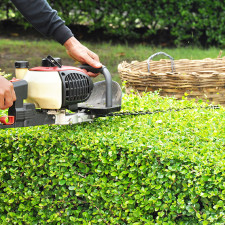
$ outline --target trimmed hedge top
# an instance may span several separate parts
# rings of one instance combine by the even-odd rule
[[[148,110],[175,108],[195,107],[196,108],[177,111],[171,111],[149,115],[106,118],[100,118],[91,123],[69,126],[45,126],[26,128],[9,129],[0,131],[0,189],[0,224],[145,224],[224,224],[225,218],[225,152],[225,109],[203,109],[204,103],[196,103],[185,99],[178,101],[172,98],[162,98],[156,93],[147,93],[141,97],[137,95],[123,95],[123,111]]]

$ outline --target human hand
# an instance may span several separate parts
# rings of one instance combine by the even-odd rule
[[[95,68],[101,68],[102,66],[102,64],[100,63],[98,55],[97,55],[79,42],[75,37],[72,37],[66,41],[64,45],[67,50],[68,55],[75,60],[76,60],[83,64],[87,64]],[[88,75],[94,77],[95,77],[99,74],[95,74],[91,72],[88,72]]]
[[[4,110],[12,106],[14,101],[16,101],[16,97],[15,92],[13,86],[13,84],[6,79],[4,77],[0,76],[0,109]]]

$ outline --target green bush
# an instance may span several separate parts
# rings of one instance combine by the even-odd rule
[[[123,111],[164,109],[173,108],[195,107],[195,109],[176,111],[170,111],[150,115],[106,118],[100,118],[91,123],[69,126],[46,126],[0,130],[0,136],[0,224],[146,224],[203,224],[224,224],[225,220],[225,152],[225,109],[204,109],[201,105],[185,99],[177,101],[172,98],[162,98],[156,93],[147,93],[142,97],[135,95],[124,95],[123,102]]]
[[[1,0],[0,3],[0,20],[9,19],[14,16],[12,12],[16,11],[15,10],[15,8],[14,5],[10,2],[12,1],[5,0]]]
[[[67,0],[62,1],[58,0],[49,0],[49,2],[54,9],[58,10],[59,15],[65,20],[68,25],[80,24],[87,25],[91,31],[95,30],[99,31],[99,40],[101,40],[102,32],[104,31],[113,37],[114,36],[124,39],[136,39],[155,42],[159,39],[166,42],[171,41],[171,44],[183,44],[187,45],[192,44],[213,45],[225,45],[225,40],[224,35],[225,29],[224,25],[225,15],[225,5],[221,0],[212,1],[208,0],[204,1],[196,0],[183,1],[169,0],[162,0],[154,1],[138,0],[134,1],[130,0],[121,1],[103,0],[94,1],[88,0],[81,1]],[[7,1],[0,4],[0,11],[2,15],[7,15],[7,18],[13,18],[21,22],[21,16],[18,12],[14,15],[15,10],[11,3]],[[28,25],[23,19],[23,23],[26,27]],[[0,16],[1,19],[6,17]]]

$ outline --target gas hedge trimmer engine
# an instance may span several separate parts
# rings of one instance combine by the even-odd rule
[[[0,117],[0,128],[21,127],[49,124],[71,124],[89,121],[98,116],[102,116],[112,112],[119,111],[121,108],[121,102],[122,94],[120,86],[116,82],[112,81],[110,73],[104,65],[101,69],[96,69],[87,65],[83,65],[79,68],[67,66],[61,66],[61,60],[58,58],[53,58],[49,56],[42,60],[42,66],[28,69],[28,61],[18,61],[15,63],[16,69],[16,79],[12,80],[17,99],[13,106],[8,109],[8,116]],[[102,73],[105,77],[105,81],[93,83],[92,79],[87,75],[86,71],[90,71],[94,73]],[[67,113],[66,109],[67,109],[75,113]]]
[[[42,66],[33,68],[27,71],[24,77],[19,77],[25,79],[28,83],[28,97],[27,102],[34,103],[37,108],[48,109],[74,108],[77,108],[77,103],[83,102],[87,100],[90,96],[93,89],[93,83],[91,79],[82,69],[71,67],[66,66],[62,66],[54,59],[46,58],[42,60]],[[24,63],[22,62],[16,62],[16,66],[19,67]],[[50,63],[47,59],[51,60]]]

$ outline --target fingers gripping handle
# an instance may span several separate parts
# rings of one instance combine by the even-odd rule
[[[112,107],[112,79],[111,75],[109,71],[104,65],[100,68],[94,68],[86,64],[82,65],[81,64],[80,68],[83,69],[87,70],[89,72],[98,73],[102,73],[104,75],[106,83],[106,107],[109,108],[107,107]]]

